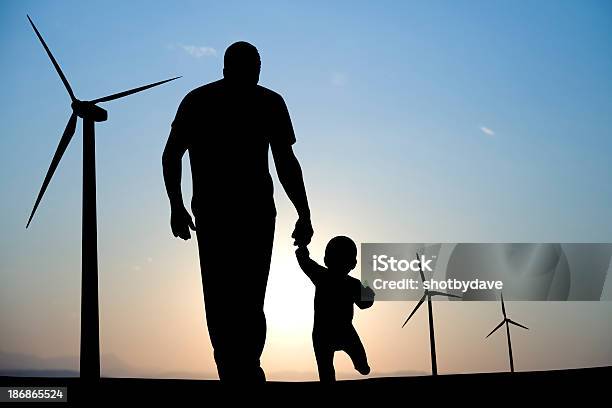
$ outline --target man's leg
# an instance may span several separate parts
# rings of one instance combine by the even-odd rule
[[[244,241],[237,243],[239,255],[236,259],[242,267],[232,273],[236,275],[232,280],[238,284],[236,295],[236,304],[240,306],[238,312],[239,318],[235,325],[240,344],[234,349],[241,354],[236,360],[237,366],[245,380],[265,381],[265,375],[260,365],[260,358],[264,348],[267,328],[264,310],[264,304],[271,258],[274,233],[275,218],[268,220],[261,220],[241,226],[247,233],[242,237]]]
[[[221,381],[264,381],[265,377],[260,367],[260,358],[265,341],[266,325],[263,308],[271,255],[274,230],[274,218],[265,222],[247,223],[225,223],[220,228],[216,228],[216,222],[205,222],[196,220],[198,232],[198,241],[207,324]],[[244,236],[242,243],[240,234],[246,231],[253,237]]]
[[[221,247],[212,235],[214,231],[206,231],[208,225],[196,218],[196,225],[197,235],[200,265],[203,289],[206,320],[209,334],[214,352],[214,356],[219,376],[221,380],[225,380],[228,376],[224,363],[226,359],[223,357],[229,352],[225,338],[223,323],[225,318],[223,314],[227,313],[227,308],[231,306],[228,300],[224,295],[223,269],[218,257]]]

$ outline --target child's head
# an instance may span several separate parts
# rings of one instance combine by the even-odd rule
[[[326,247],[324,261],[325,265],[331,270],[346,274],[347,274],[357,265],[357,248],[355,242],[351,239],[345,236],[336,236],[330,240]]]

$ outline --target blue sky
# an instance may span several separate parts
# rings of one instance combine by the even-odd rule
[[[261,83],[284,94],[295,122],[301,155],[317,160],[310,173],[331,171],[348,176],[366,168],[367,172],[349,182],[386,183],[402,203],[411,202],[403,182],[419,183],[421,192],[440,205],[439,215],[451,223],[453,215],[444,213],[450,199],[473,222],[495,227],[491,239],[509,229],[498,221],[499,212],[509,212],[516,235],[528,237],[530,231],[515,226],[524,217],[536,213],[549,240],[606,240],[611,222],[597,218],[612,204],[612,187],[607,182],[612,120],[612,54],[610,48],[612,9],[608,2],[470,2],[333,3],[310,3],[301,5],[188,2],[120,3],[88,4],[65,2],[4,5],[2,16],[3,77],[7,82],[2,98],[7,136],[2,141],[3,152],[11,157],[5,165],[23,163],[14,149],[29,148],[17,134],[44,134],[50,137],[29,140],[37,145],[37,165],[19,171],[31,181],[43,168],[69,113],[65,95],[52,69],[45,69],[45,57],[23,18],[26,11],[32,15],[60,60],[78,95],[88,98],[179,74],[185,78],[167,87],[108,105],[111,120],[98,132],[107,132],[117,138],[107,148],[159,149],[177,104],[186,90],[219,77],[224,48],[234,40],[246,39],[259,46],[264,60]],[[130,123],[146,138],[130,137]],[[575,226],[579,214],[591,217]],[[570,224],[558,226],[560,217]],[[33,109],[38,120],[30,120]]]
[[[0,339],[0,349],[46,354],[71,353],[79,333],[69,316],[78,311],[80,244],[80,126],[27,233],[23,227],[69,114],[69,99],[26,20],[29,13],[62,66],[78,97],[89,99],[182,74],[178,81],[105,105],[110,120],[97,126],[98,199],[101,296],[114,300],[106,313],[109,322],[130,306],[151,298],[162,288],[173,287],[178,299],[184,289],[198,283],[195,247],[170,239],[167,206],[161,175],[161,153],[178,103],[189,90],[221,77],[223,50],[234,41],[246,40],[258,46],[262,57],[261,84],[281,93],[287,102],[297,135],[296,150],[304,170],[317,236],[313,248],[320,251],[330,236],[345,233],[362,242],[443,242],[466,241],[503,242],[610,242],[612,238],[612,167],[612,3],[605,1],[521,1],[281,2],[184,1],[147,2],[13,1],[0,5],[0,70],[3,131],[0,140],[0,262],[3,284],[0,288],[0,325],[13,328],[11,337]],[[35,325],[35,305],[63,298],[47,312],[71,334],[58,336],[53,352],[35,342],[27,323],[16,323],[10,314],[24,309],[24,321]],[[277,182],[279,215],[274,265],[294,267],[288,236],[295,215]],[[103,334],[108,347],[118,354],[132,355],[118,335]],[[276,281],[298,291],[305,282],[280,276]],[[177,268],[177,259],[188,273],[168,276],[163,268]],[[146,307],[133,305],[134,318],[140,318]],[[274,285],[268,297],[284,299]],[[201,313],[196,300],[184,309]],[[190,189],[185,183],[186,203]]]

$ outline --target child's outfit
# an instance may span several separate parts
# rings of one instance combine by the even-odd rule
[[[300,266],[316,287],[314,303],[314,325],[312,335],[313,343],[319,374],[320,380],[326,382],[335,381],[335,372],[333,363],[334,351],[343,350],[348,354],[358,372],[366,376],[370,371],[365,351],[358,334],[352,323],[353,315],[353,303],[361,309],[369,308],[373,303],[374,294],[372,290],[363,286],[359,280],[346,274],[338,273],[318,264],[310,258],[308,248],[302,247],[295,252]]]

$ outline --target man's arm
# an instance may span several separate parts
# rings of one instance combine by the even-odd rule
[[[299,246],[306,246],[310,243],[313,233],[310,218],[310,212],[303,179],[301,167],[293,151],[292,146],[296,139],[288,110],[286,105],[283,99],[280,95],[276,95],[276,99],[272,102],[275,112],[272,118],[271,140],[270,144],[278,176],[281,183],[289,198],[296,209],[299,217],[291,236],[295,239],[294,245]]]
[[[313,234],[310,218],[310,211],[304,184],[301,167],[294,153],[291,145],[287,144],[276,145],[272,143],[271,147],[277,173],[281,184],[296,209],[299,217],[292,236],[295,240],[294,245],[301,246],[305,246],[309,244]]]
[[[187,240],[191,238],[189,228],[195,231],[195,226],[190,215],[184,206],[182,196],[181,186],[182,164],[182,158],[187,148],[178,130],[173,127],[171,131],[162,156],[163,175],[167,193],[170,201],[171,211],[171,226],[174,236]]]

